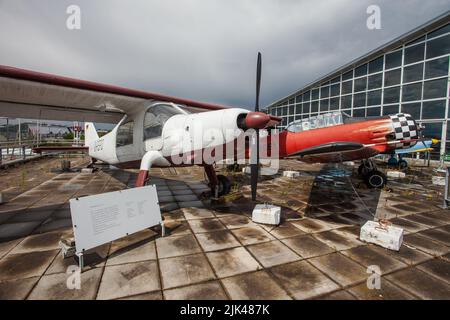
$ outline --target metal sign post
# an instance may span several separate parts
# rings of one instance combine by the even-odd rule
[[[449,209],[450,197],[450,188],[449,184],[450,172],[450,167],[446,167],[445,185],[444,194],[444,199],[442,208],[445,209]]]

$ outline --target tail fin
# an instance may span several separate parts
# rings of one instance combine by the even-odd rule
[[[91,122],[85,122],[85,146],[87,146],[91,145],[94,141],[99,139],[99,137],[95,128],[94,124]]]

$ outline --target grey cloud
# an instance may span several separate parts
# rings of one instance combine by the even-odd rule
[[[25,68],[200,100],[235,106],[253,107],[254,101],[255,62],[258,50],[263,53],[262,105],[266,105],[384,43],[450,9],[450,0],[421,1],[417,0],[334,0],[322,1],[238,0],[168,0],[100,1],[72,0],[0,1],[0,63]],[[65,28],[66,9],[71,3],[81,6],[82,26],[81,31],[70,31]],[[366,27],[366,9],[371,3],[381,6],[382,30],[369,31]]]

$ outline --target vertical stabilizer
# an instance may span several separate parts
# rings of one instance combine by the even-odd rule
[[[99,139],[99,137],[95,128],[94,124],[91,122],[86,122],[85,125],[85,146],[89,146],[95,141]]]

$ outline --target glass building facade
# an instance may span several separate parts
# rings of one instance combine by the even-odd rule
[[[281,117],[283,120],[279,127],[284,128],[292,121],[334,111],[342,111],[353,117],[366,117],[386,115],[402,112],[411,114],[417,121],[425,126],[424,137],[441,139],[441,143],[433,157],[438,158],[445,153],[450,153],[450,130],[449,87],[450,73],[449,69],[450,51],[450,12],[447,13],[399,38],[316,81],[290,95],[267,106],[267,113]]]

